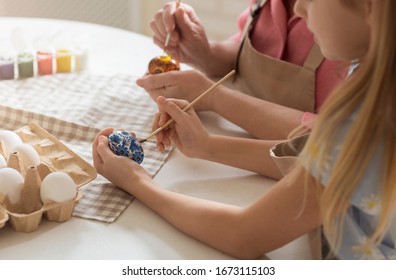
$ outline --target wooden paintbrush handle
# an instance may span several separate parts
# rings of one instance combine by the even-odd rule
[[[190,109],[191,108],[204,97],[214,89],[230,77],[235,73],[235,70],[232,70],[226,75],[221,79],[200,95],[194,100],[185,107],[183,109],[184,112]],[[171,124],[175,120],[171,119],[170,119],[163,125],[151,133],[145,138],[140,140],[140,144],[144,142],[158,133]]]

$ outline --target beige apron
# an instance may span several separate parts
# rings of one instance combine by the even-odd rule
[[[279,143],[273,146],[270,150],[270,155],[273,160],[283,175],[286,175],[293,167],[296,163],[299,155],[308,140],[309,134],[305,134]],[[308,237],[311,251],[312,259],[323,259],[323,252],[322,254],[323,246],[322,233],[321,228],[316,229],[308,233]]]
[[[249,38],[249,34],[266,0],[258,0],[252,10],[249,18],[242,34],[243,38],[236,63],[237,75],[234,83],[237,88],[243,92],[256,97],[275,103],[306,112],[314,112],[315,104],[315,72],[324,59],[319,48],[315,43],[302,67],[288,62],[277,59],[261,53],[254,49]]]
[[[258,52],[252,45],[249,37],[249,33],[259,14],[261,9],[265,4],[267,0],[257,0],[243,31],[243,40],[240,47],[236,65],[237,75],[234,84],[239,90],[250,95],[278,104],[306,112],[314,112],[315,106],[315,72],[324,59],[318,46],[315,43],[302,67],[297,65],[276,59]],[[294,139],[288,140],[278,144],[271,148],[270,155],[282,173],[286,174],[293,166],[309,135],[304,135]],[[313,259],[322,259],[322,248],[321,229],[316,229],[308,233],[311,250]]]

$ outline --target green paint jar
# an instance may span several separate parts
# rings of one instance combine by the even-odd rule
[[[19,78],[26,78],[33,77],[34,75],[34,57],[32,53],[24,52],[25,53],[20,53],[17,57],[18,70]]]

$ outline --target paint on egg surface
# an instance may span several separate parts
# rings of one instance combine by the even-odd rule
[[[117,155],[127,157],[131,159],[139,164],[141,164],[144,158],[144,152],[142,147],[138,140],[129,133],[125,131],[114,131],[108,136],[110,149]]]
[[[174,59],[171,57],[167,55],[162,55],[164,56],[159,56],[155,57],[150,61],[148,66],[148,70],[150,74],[158,74],[167,72],[172,71],[178,71],[180,70],[180,66],[178,62]]]

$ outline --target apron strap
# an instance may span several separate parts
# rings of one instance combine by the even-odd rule
[[[251,26],[253,21],[256,20],[263,6],[266,4],[267,0],[256,0],[256,2],[251,6],[250,10],[250,14],[244,27],[243,31],[241,35],[242,40],[244,40],[245,37],[249,30]]]
[[[247,34],[249,31],[254,22],[257,18],[260,13],[261,10],[265,4],[266,4],[267,0],[256,0],[256,2],[251,6],[250,10],[250,14],[245,25],[241,35],[242,41],[241,39],[240,45],[237,56],[235,68],[237,73],[238,73],[239,63],[241,53],[244,42],[245,44]],[[237,75],[234,75],[233,79],[235,82]]]
[[[323,54],[322,54],[319,46],[315,43],[314,44],[307,58],[304,63],[303,67],[312,71],[316,71],[316,70],[324,60]]]

